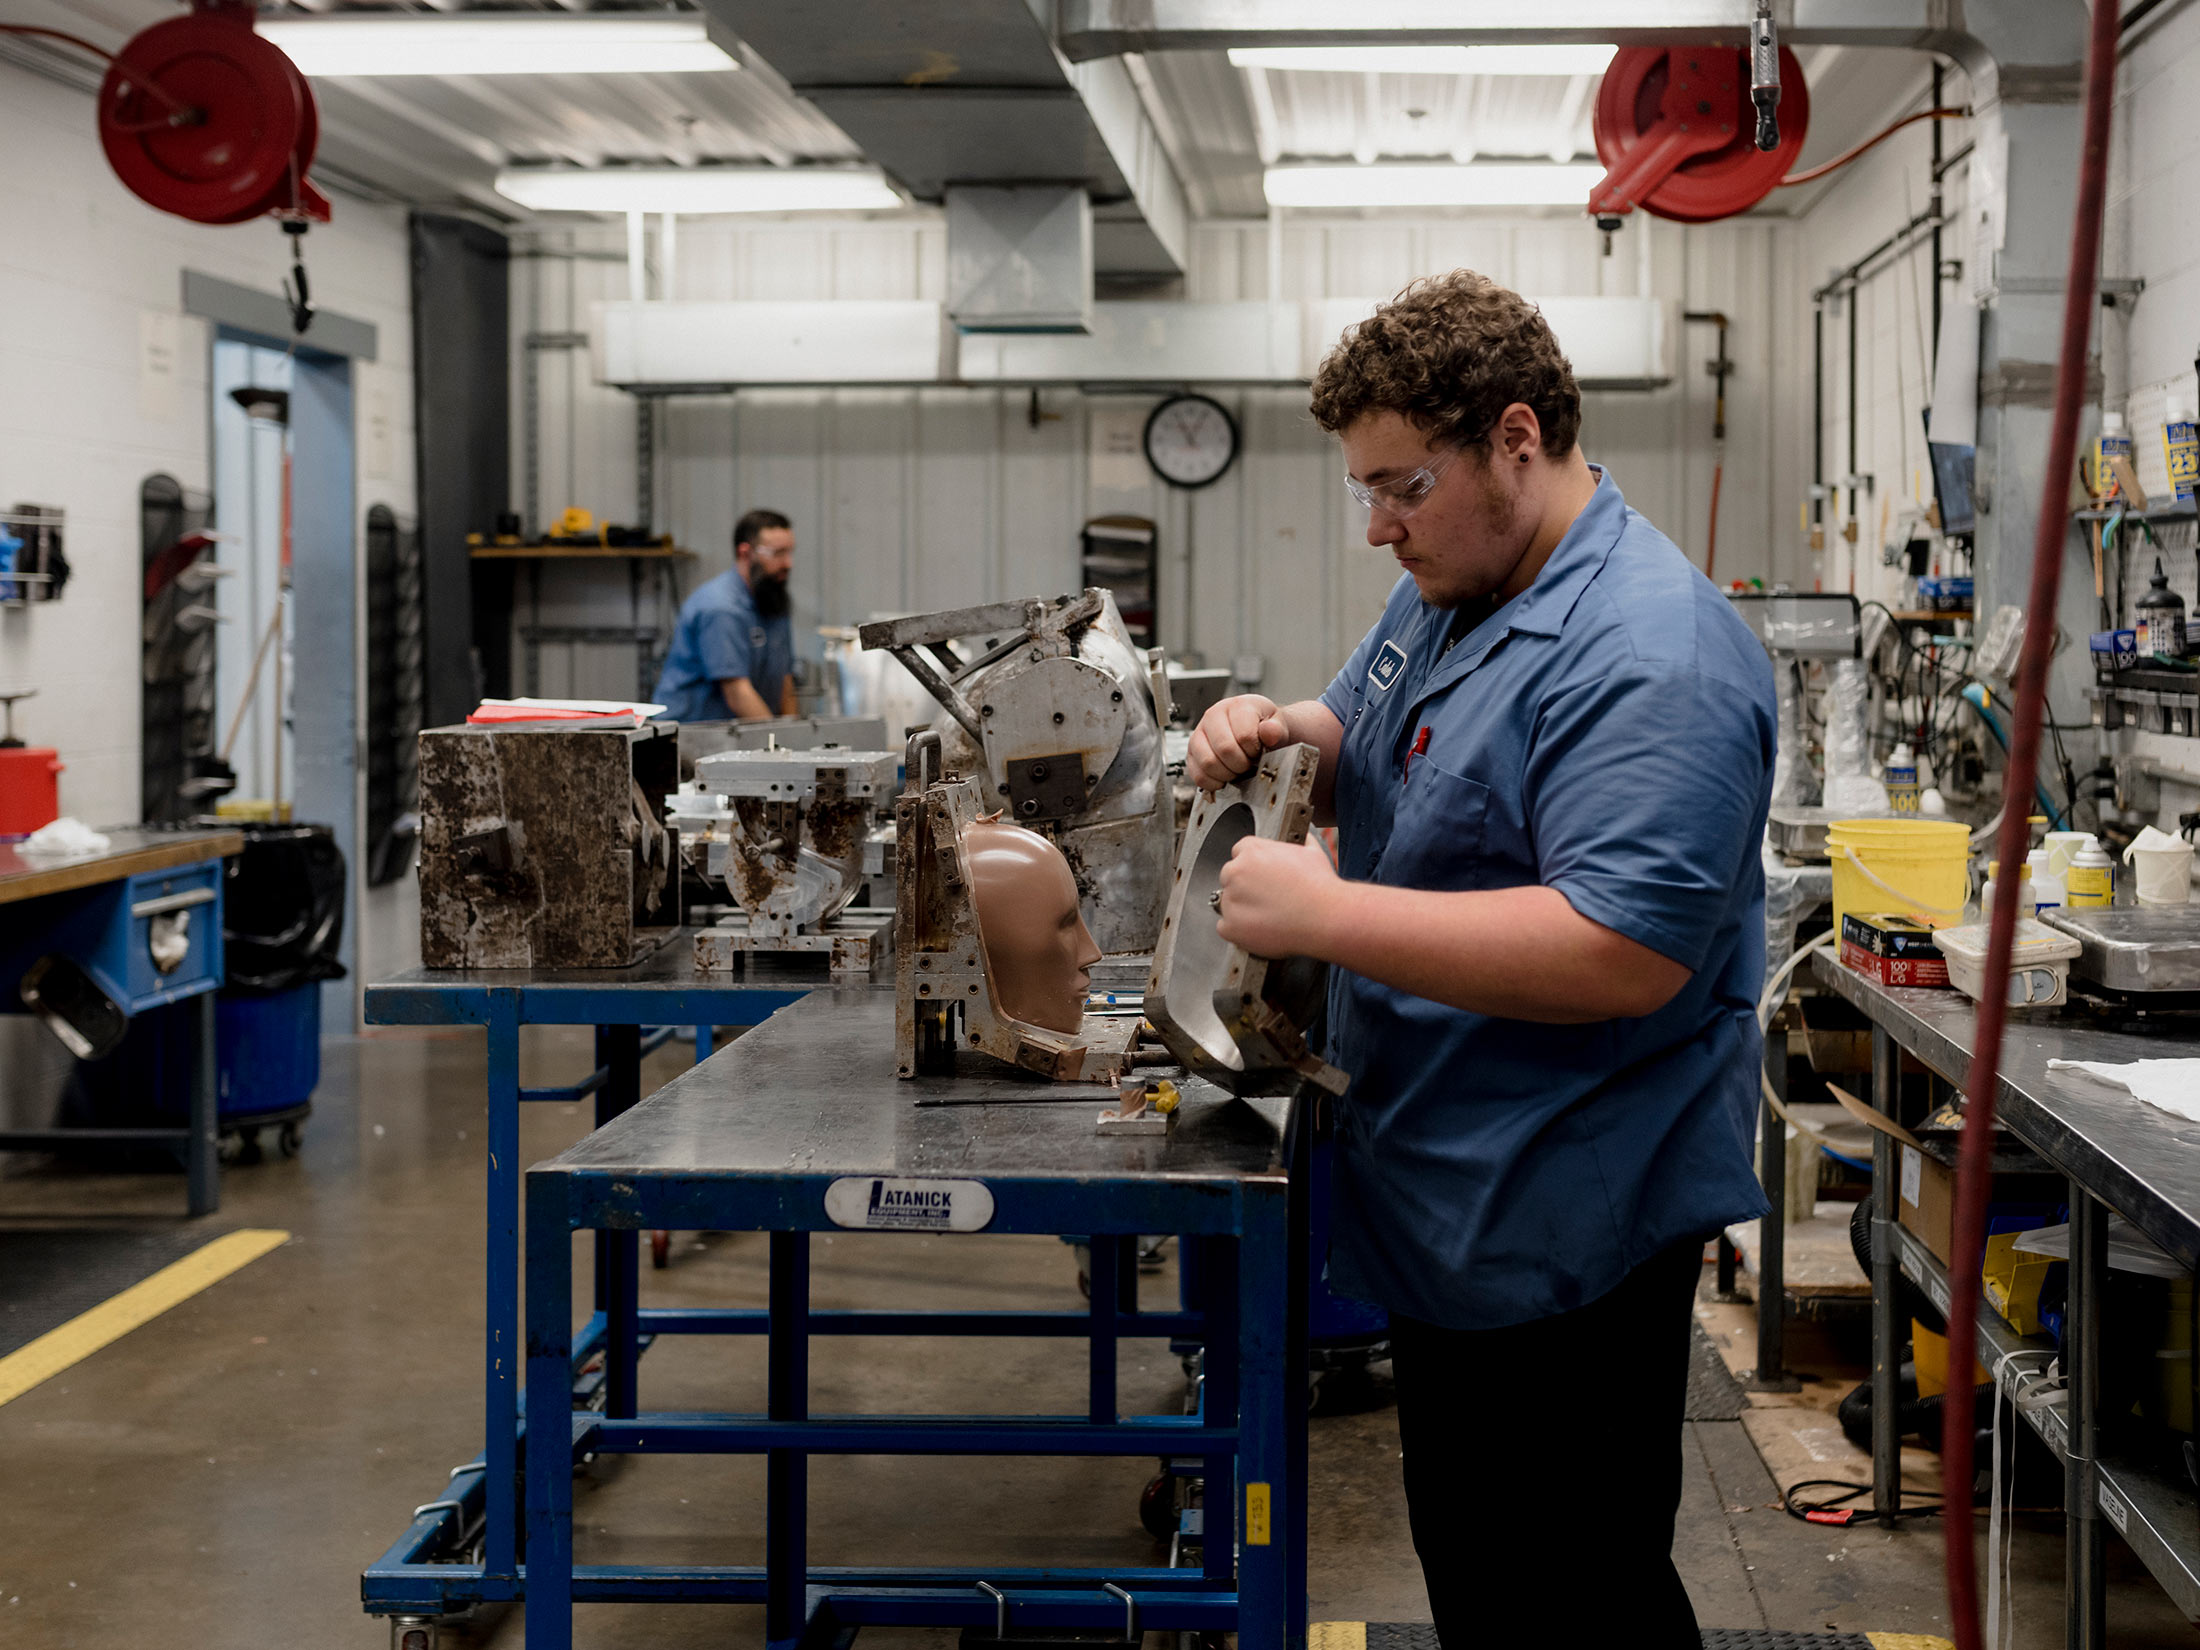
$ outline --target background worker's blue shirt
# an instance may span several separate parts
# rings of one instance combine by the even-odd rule
[[[681,722],[729,720],[733,714],[717,683],[746,677],[774,716],[779,713],[785,677],[793,672],[792,620],[785,613],[768,620],[758,616],[749,587],[736,566],[701,585],[684,602],[678,615],[675,636],[652,698],[666,705],[666,716]]]
[[[1344,724],[1336,791],[1341,871],[1350,878],[1430,891],[1552,886],[1580,913],[1694,971],[1675,999],[1651,1015],[1568,1026],[1462,1012],[1336,969],[1330,995],[1330,1058],[1353,1079],[1339,1110],[1338,1214],[1329,1275],[1339,1289],[1425,1321],[1466,1330],[1524,1322],[1588,1304],[1661,1249],[1764,1210],[1750,1159],[1762,1047],[1753,1009],[1763,983],[1763,880],[1758,854],[1769,800],[1777,715],[1768,657],[1727,601],[1600,473],[1597,490],[1528,590],[1487,616],[1444,654],[1452,613],[1425,605],[1408,577],[1321,700]]]

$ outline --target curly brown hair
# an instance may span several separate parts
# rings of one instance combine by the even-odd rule
[[[1569,363],[1539,310],[1520,295],[1469,269],[1417,280],[1345,333],[1318,368],[1312,383],[1311,412],[1324,429],[1335,434],[1370,411],[1393,410],[1435,438],[1464,445],[1481,440],[1509,404],[1524,403],[1538,415],[1545,454],[1561,459],[1574,449],[1580,426],[1580,395]]]

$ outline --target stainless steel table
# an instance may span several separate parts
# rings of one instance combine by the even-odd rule
[[[2146,1465],[2103,1456],[2099,1445],[2100,1315],[2107,1270],[2107,1213],[2114,1210],[2187,1268],[2200,1268],[2200,1125],[2190,1124],[2081,1076],[2049,1072],[2049,1060],[2124,1061],[2200,1054],[2200,1044],[2174,1025],[2154,1035],[2102,1028],[2074,1014],[2013,1014],[2003,1050],[1997,1120],[2069,1178],[2072,1239],[2061,1359],[2069,1390],[2063,1408],[2021,1412],[2066,1465],[2068,1645],[2077,1650],[2105,1647],[2104,1517],[2189,1617],[2200,1623],[2200,1510],[2189,1482]],[[1896,1142],[1879,1133],[1874,1153],[1873,1382],[1875,1512],[1891,1523],[1900,1490],[1895,1387],[1902,1343],[1895,1313],[1895,1275],[1907,1274],[1943,1309],[1949,1298],[1946,1268],[1892,1218]],[[1966,1080],[1975,1044],[1975,1010],[1957,992],[1884,987],[1822,955],[1812,962],[1819,980],[1862,1010],[1873,1023],[1873,1104],[1899,1120],[1897,1050],[1906,1051],[1952,1085]],[[1981,1303],[1980,1344],[1991,1366],[2013,1351],[2054,1352],[2051,1340],[2019,1338],[1989,1305]]]
[[[1192,1082],[1173,1137],[1096,1135],[1094,1098],[1057,1099],[1050,1085],[994,1075],[971,1100],[975,1075],[904,1082],[895,1077],[891,995],[837,990],[815,993],[527,1175],[527,1408],[525,1585],[529,1650],[567,1650],[575,1601],[763,1602],[768,1646],[829,1642],[849,1628],[882,1623],[1016,1630],[1066,1627],[1237,1632],[1239,1644],[1281,1650],[1305,1638],[1305,1199],[1295,1194],[1308,1143],[1308,1108],[1283,1101],[1243,1102]],[[812,1568],[806,1559],[806,1471],[812,1454],[1183,1456],[1203,1459],[1207,1493],[1200,1568]],[[571,1232],[657,1226],[769,1232],[770,1310],[677,1313],[681,1332],[769,1333],[768,1411],[753,1415],[643,1412],[630,1390],[558,1427],[572,1376]],[[808,1283],[810,1233],[836,1228],[1094,1235],[1090,1313],[811,1311]],[[1089,1403],[1083,1415],[814,1416],[808,1409],[807,1358],[813,1335],[1075,1335],[1089,1339]],[[575,1451],[763,1454],[768,1460],[763,1567],[575,1566],[570,1471]],[[1115,1382],[1117,1341],[1134,1336],[1198,1339],[1205,1347],[1200,1406],[1194,1415],[1120,1415]],[[1128,1248],[1139,1232],[1177,1232],[1200,1256],[1201,1292],[1193,1311],[1141,1312]],[[611,1343],[649,1332],[659,1316],[613,1300]]]

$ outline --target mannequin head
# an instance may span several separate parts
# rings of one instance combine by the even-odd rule
[[[1075,880],[1060,849],[1036,833],[1014,824],[981,822],[966,827],[964,843],[971,868],[976,915],[1001,1011],[1013,1019],[1060,1032],[1075,1033],[1080,1029],[1091,966],[1102,956],[1081,917]]]

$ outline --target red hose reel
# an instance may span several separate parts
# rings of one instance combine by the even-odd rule
[[[114,58],[98,95],[98,126],[103,147],[116,174],[135,195],[158,209],[204,224],[233,224],[271,213],[296,221],[329,221],[330,203],[307,177],[318,143],[318,111],[308,83],[286,54],[255,32],[251,0],[193,0],[192,13],[156,24],[131,39]]]
[[[1807,132],[1810,92],[1793,52],[1780,47],[1779,144],[1768,152],[1755,148],[1749,51],[1720,45],[1619,48],[1604,75],[1592,117],[1596,148],[1608,174],[1590,194],[1589,212],[1600,219],[1619,217],[1637,208],[1673,221],[1703,223],[1744,213],[1781,183],[1799,158]]]

